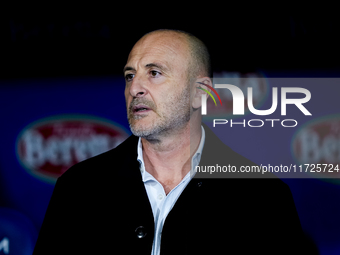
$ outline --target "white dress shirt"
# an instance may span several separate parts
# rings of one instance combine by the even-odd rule
[[[205,140],[205,132],[203,127],[201,126],[202,133],[200,143],[198,148],[196,152],[192,158],[191,164],[192,168],[186,175],[179,184],[175,187],[166,195],[163,187],[151,174],[146,171],[144,162],[143,158],[143,154],[141,138],[139,138],[138,146],[137,150],[138,154],[137,160],[139,161],[142,178],[152,209],[155,222],[154,237],[152,251],[151,255],[159,255],[160,253],[161,235],[163,226],[166,218],[168,214],[171,210],[176,202],[178,198],[193,176],[190,175],[190,172],[194,173],[193,169],[199,164]]]

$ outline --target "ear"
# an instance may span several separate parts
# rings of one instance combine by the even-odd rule
[[[208,98],[207,91],[206,93],[204,90],[201,90],[204,89],[210,92],[211,90],[206,86],[203,85],[206,84],[212,86],[213,86],[212,83],[211,79],[208,77],[203,77],[201,78],[196,79],[194,86],[195,86],[194,91],[194,96],[192,102],[192,107],[195,109],[200,108],[202,104],[202,95],[205,94],[207,95],[206,98]],[[202,89],[200,89],[201,87]]]

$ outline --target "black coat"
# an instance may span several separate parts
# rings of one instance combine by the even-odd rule
[[[138,137],[131,136],[117,148],[74,165],[58,179],[44,219],[33,255],[60,254],[151,254],[154,231],[154,221],[152,211],[137,162],[137,147]],[[298,254],[303,238],[301,227],[289,187],[278,178],[263,179],[257,178],[201,178],[197,175],[189,183],[166,218],[162,232],[161,247],[161,254],[195,254]],[[251,161],[234,152],[217,138],[208,127],[205,126],[206,138],[200,165],[247,165],[255,165]]]

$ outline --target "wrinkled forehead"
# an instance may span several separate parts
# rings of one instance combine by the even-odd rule
[[[160,61],[164,62],[172,66],[176,66],[176,64],[188,64],[190,56],[189,46],[187,40],[185,36],[174,33],[164,33],[152,33],[145,36],[140,39],[134,46],[129,55],[127,63],[132,63],[135,61],[149,62]]]

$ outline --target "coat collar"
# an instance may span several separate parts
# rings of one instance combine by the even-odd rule
[[[199,165],[202,166],[216,166],[216,164],[223,166],[227,166],[229,165],[237,167],[238,169],[242,166],[252,166],[256,164],[246,158],[235,152],[221,141],[208,126],[202,123],[205,131],[205,143],[202,152],[201,159]],[[137,148],[139,137],[132,135],[127,139],[115,149],[120,151],[120,161],[125,163],[121,166],[122,171],[120,171],[123,176],[127,176],[141,180],[142,180],[141,174],[139,168],[139,163],[137,160],[138,155]],[[237,175],[235,173],[231,175],[229,174],[230,177],[242,178],[247,177],[248,178],[258,177],[262,178],[266,177],[265,175],[253,174],[247,174],[242,173]],[[198,175],[194,177],[203,178],[226,178],[225,173],[216,174],[210,174]],[[269,177],[271,178],[274,176],[270,175]]]

